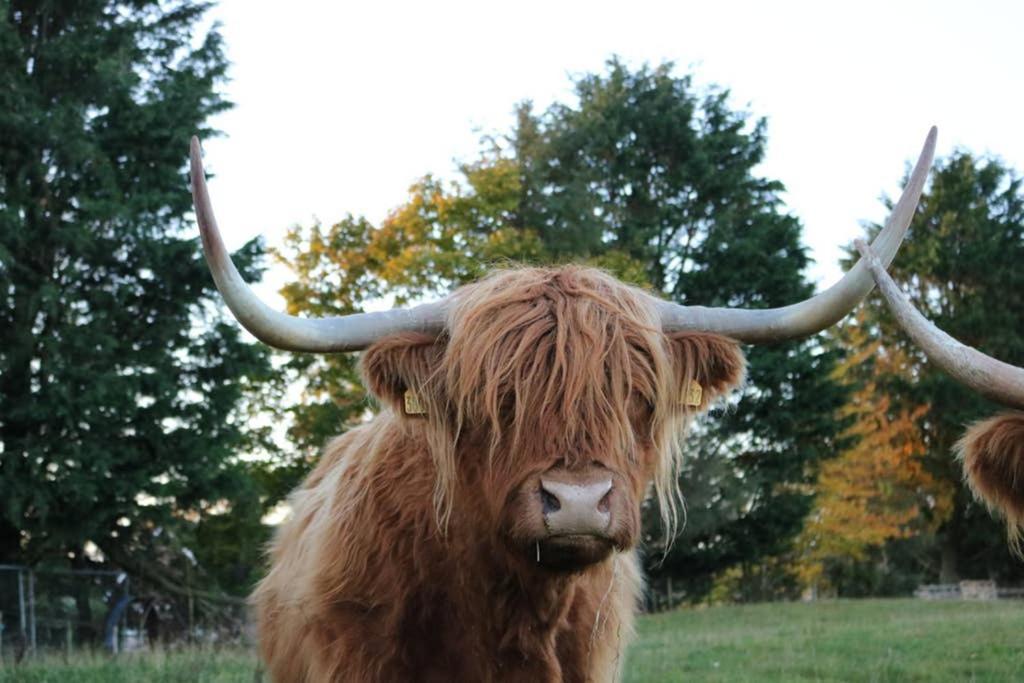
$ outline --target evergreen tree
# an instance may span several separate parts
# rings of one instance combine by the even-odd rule
[[[0,562],[70,561],[77,567],[106,555],[129,569],[140,569],[152,548],[173,543],[192,545],[205,519],[227,511],[259,516],[260,503],[246,470],[233,456],[265,435],[245,427],[246,398],[261,390],[269,368],[263,348],[240,341],[238,327],[225,321],[196,239],[186,175],[187,144],[190,134],[211,135],[206,119],[229,106],[216,91],[227,66],[219,33],[213,29],[200,39],[194,34],[209,6],[203,3],[92,0],[22,1],[0,2],[0,430]],[[236,257],[248,277],[255,278],[259,244],[249,243]],[[166,588],[174,579],[152,567],[147,571]],[[91,541],[101,554],[85,552]]]
[[[1024,366],[1024,336],[1020,335],[1024,318],[1024,271],[1019,267],[1024,257],[1024,180],[997,159],[977,157],[962,150],[937,163],[906,242],[890,270],[914,303],[930,320],[956,338],[1011,364]],[[889,382],[881,387],[896,408],[911,410],[927,407],[918,424],[926,449],[925,464],[929,475],[953,491],[953,504],[942,517],[936,540],[925,545],[923,553],[908,558],[908,562],[924,563],[931,568],[930,581],[954,582],[960,578],[994,578],[1008,583],[1024,580],[1024,566],[1007,550],[1004,530],[971,495],[963,482],[961,467],[952,454],[954,445],[968,423],[994,413],[997,407],[966,390],[934,368],[894,322],[883,304],[877,299],[866,304],[865,316],[883,346],[908,358],[909,371],[889,378]]]

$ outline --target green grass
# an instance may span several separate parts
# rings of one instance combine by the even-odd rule
[[[721,607],[648,616],[638,622],[639,638],[626,657],[627,683],[682,681],[894,681],[1024,681],[1024,603],[1012,601],[992,602],[930,602],[910,600],[866,600]]]
[[[1024,602],[929,602],[909,600],[868,600],[687,609],[639,619],[639,636],[626,657],[626,683],[694,681],[930,681],[1024,681]],[[15,668],[0,666],[0,683],[110,683],[254,683],[256,664],[251,652],[232,650],[194,650],[164,654],[125,655],[116,659],[79,653],[68,662],[58,655]]]
[[[112,658],[104,654],[79,652],[72,655],[69,661],[65,656],[53,655],[34,660],[27,660],[18,666],[0,666],[0,683],[253,683],[260,679],[255,676],[256,660],[253,652],[237,649],[197,649],[163,652],[128,653]]]

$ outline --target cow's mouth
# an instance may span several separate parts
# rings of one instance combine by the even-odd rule
[[[534,549],[536,563],[547,569],[558,571],[578,571],[607,558],[615,548],[614,542],[608,537],[586,534],[568,534],[552,536],[537,542]]]

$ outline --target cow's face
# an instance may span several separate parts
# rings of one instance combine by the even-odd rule
[[[675,442],[690,415],[743,378],[743,357],[733,342],[708,334],[665,335],[646,297],[599,271],[569,267],[560,269],[530,269],[502,272],[458,292],[449,320],[449,336],[441,341],[414,335],[389,338],[368,349],[362,365],[372,391],[404,413],[406,393],[412,392],[423,408],[445,506],[460,525],[472,524],[496,540],[512,561],[549,571],[577,571],[607,558],[612,552],[633,547],[639,539],[641,503],[652,482],[663,507],[671,506],[679,457]],[[691,389],[694,382],[702,387],[699,399]]]

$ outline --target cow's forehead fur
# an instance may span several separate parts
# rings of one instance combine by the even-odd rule
[[[533,268],[502,271],[459,292],[448,323],[450,334],[444,361],[446,393],[463,424],[487,425],[496,441],[501,439],[505,448],[534,453],[557,448],[565,458],[583,457],[610,450],[626,453],[632,449],[633,428],[628,411],[639,401],[653,408],[673,380],[664,337],[649,298],[598,270],[571,266],[548,269]]]
[[[458,434],[486,433],[488,443],[478,455],[488,463],[488,473],[509,486],[531,469],[561,460],[570,466],[596,459],[624,473],[653,479],[665,515],[674,514],[673,495],[679,464],[678,441],[688,412],[679,400],[679,387],[690,370],[676,367],[650,296],[601,271],[576,265],[556,268],[527,268],[499,271],[456,292],[447,325],[449,336],[436,380]],[[441,490],[454,483],[456,466],[455,440],[449,439],[437,454]]]

